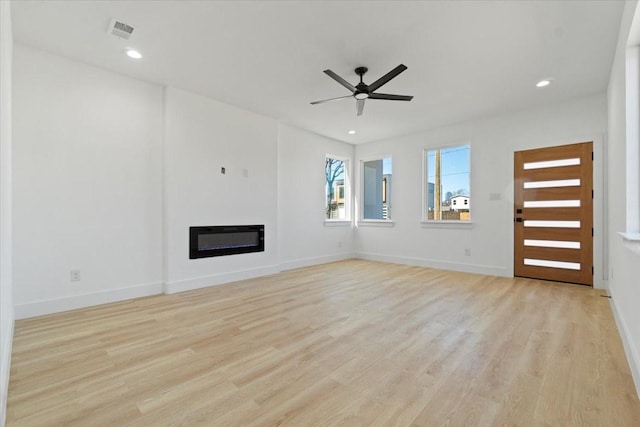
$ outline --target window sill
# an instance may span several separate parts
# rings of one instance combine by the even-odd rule
[[[440,228],[463,229],[469,229],[473,228],[473,222],[469,221],[459,221],[455,220],[443,221],[423,220],[420,225],[424,228]]]
[[[640,233],[636,233],[618,232],[618,233],[625,241],[630,242],[635,242],[640,244]]]
[[[394,222],[391,220],[378,220],[364,219],[366,220],[362,220],[358,221],[358,226],[373,227],[394,227]]]
[[[626,246],[628,249],[636,254],[640,255],[640,233],[636,233],[618,232],[618,234],[622,237],[624,246]]]
[[[325,220],[324,222],[324,226],[327,227],[348,227],[352,226],[352,221],[350,220]]]

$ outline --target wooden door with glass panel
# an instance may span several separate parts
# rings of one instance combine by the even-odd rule
[[[514,161],[514,254],[514,272],[516,276],[589,285],[593,285],[593,181],[592,176],[593,142],[575,144],[515,152]]]

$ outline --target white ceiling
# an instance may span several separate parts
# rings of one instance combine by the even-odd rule
[[[363,1],[112,1],[13,1],[12,10],[15,41],[145,80],[186,89],[345,142],[362,143],[444,125],[560,101],[606,90],[624,2],[618,1]],[[415,95],[412,102],[368,100],[362,117],[356,117],[355,99],[312,106],[309,102],[350,93],[322,72],[328,68],[355,84],[354,67],[365,66],[370,69],[364,80],[369,84],[402,62],[408,69],[378,91],[385,93]],[[133,38],[127,42],[105,33],[112,17],[135,26]],[[143,59],[135,62],[123,54],[125,47],[135,47],[143,53]],[[539,90],[534,85],[541,78],[553,78],[553,85]],[[357,129],[357,135],[347,135],[349,129]]]

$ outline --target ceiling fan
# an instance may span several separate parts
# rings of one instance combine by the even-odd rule
[[[354,86],[332,71],[328,69],[323,71],[329,76],[353,93],[350,95],[311,102],[312,105],[338,100],[344,99],[352,97],[356,99],[357,113],[358,116],[362,115],[366,99],[391,100],[400,101],[411,101],[413,96],[375,93],[375,91],[407,69],[406,65],[401,64],[368,86],[363,81],[363,75],[369,70],[365,67],[359,67],[354,70],[356,74],[360,76],[360,82]]]

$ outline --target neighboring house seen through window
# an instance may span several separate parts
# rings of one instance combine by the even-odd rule
[[[344,159],[339,159],[328,155],[325,159],[325,220],[349,220],[349,208],[348,197],[349,193],[347,171],[347,161]]]
[[[362,218],[366,220],[390,220],[392,216],[392,159],[390,157],[362,162],[363,201],[362,212]]]

